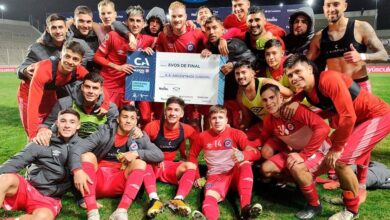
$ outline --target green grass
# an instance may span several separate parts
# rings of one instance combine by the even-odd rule
[[[19,82],[14,73],[0,73],[0,161],[1,164],[8,158],[23,148],[26,143],[26,137],[20,122],[16,98],[16,93]],[[277,189],[255,182],[252,201],[262,203],[264,210],[264,214],[258,219],[294,219],[294,214],[304,206],[304,199],[294,186],[289,186],[284,189]],[[369,192],[367,200],[360,208],[360,219],[390,219],[389,215],[390,205],[390,190],[375,190]],[[69,193],[62,198],[63,208],[57,219],[86,219],[85,211],[79,208],[75,205],[71,194]],[[390,83],[390,75],[370,74],[374,93],[390,103],[390,89],[387,88]],[[376,148],[372,154],[372,159],[384,163],[390,167],[390,137],[386,137]],[[148,201],[145,194],[138,197],[129,210],[129,219],[140,219],[144,216]],[[228,201],[221,202],[219,206],[221,214],[221,219],[234,219],[234,211],[233,207],[237,207],[239,203],[236,195],[233,195],[235,205],[234,206]],[[119,201],[118,199],[104,199],[99,201],[105,206],[100,211],[102,219],[107,219],[111,212],[114,211]],[[165,201],[171,198],[175,195],[176,187],[166,184],[158,183],[158,192],[162,200]],[[198,209],[201,204],[199,190],[192,190],[186,200],[190,205],[192,209]],[[326,204],[328,203],[323,202],[324,210],[323,214],[318,219],[325,219],[343,207]],[[167,209],[155,219],[185,219],[176,216]],[[324,191],[321,186],[317,186],[320,196],[335,196],[340,194],[340,191]],[[14,216],[17,214],[13,212],[0,211],[0,218],[4,217]]]

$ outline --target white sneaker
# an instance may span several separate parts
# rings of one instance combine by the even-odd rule
[[[87,213],[88,220],[100,220],[100,215],[98,209],[94,209],[90,211]]]
[[[353,220],[358,218],[360,216],[357,214],[355,214],[345,209],[344,210],[337,213],[330,217],[328,220]]]
[[[109,220],[128,220],[128,215],[127,210],[122,208],[119,208],[117,209],[110,215]]]

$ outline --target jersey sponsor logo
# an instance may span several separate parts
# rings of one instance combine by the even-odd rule
[[[195,46],[193,43],[188,43],[187,46],[187,50],[188,52],[192,52],[194,50]]]
[[[58,150],[53,150],[52,152],[53,156],[57,157],[62,153]]]
[[[232,148],[233,143],[231,139],[229,138],[225,140],[224,141],[224,147],[227,148]]]
[[[253,113],[258,114],[263,110],[263,107],[252,107],[251,110]]]

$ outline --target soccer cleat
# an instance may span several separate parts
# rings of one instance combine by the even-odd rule
[[[318,206],[314,206],[308,205],[304,208],[305,209],[298,212],[297,212],[295,216],[299,219],[304,220],[311,219],[321,214],[322,212],[322,208],[321,204]]]
[[[147,212],[147,217],[149,218],[153,218],[157,216],[158,214],[163,212],[164,206],[164,205],[160,200],[156,199],[152,199],[149,204]]]
[[[262,212],[262,206],[258,203],[254,203],[256,204],[249,204],[242,208],[241,213],[240,219],[244,220],[253,219],[257,218]]]
[[[94,209],[90,211],[87,213],[87,219],[90,220],[100,220],[100,215],[98,209]]]
[[[353,213],[345,209],[344,210],[337,213],[331,216],[328,220],[353,220],[358,218],[359,217],[358,213],[356,214]]]
[[[191,212],[191,209],[183,200],[179,199],[172,199],[167,202],[166,206],[172,210],[174,212],[182,216],[189,216]]]
[[[128,220],[128,215],[127,210],[122,208],[119,208],[117,209],[110,215],[109,220]]]
[[[203,214],[203,213],[197,210],[196,209],[193,213],[192,211],[192,219],[195,220],[206,220],[206,218]]]

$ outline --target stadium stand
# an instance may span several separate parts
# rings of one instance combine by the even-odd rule
[[[24,58],[29,45],[36,41],[36,40],[40,35],[41,33],[27,22],[23,21],[19,21],[7,20],[5,19],[0,21],[0,66],[17,66],[22,62]]]

